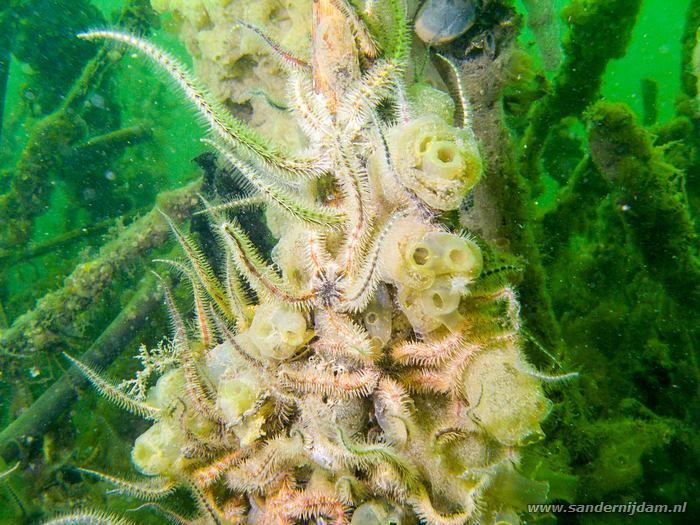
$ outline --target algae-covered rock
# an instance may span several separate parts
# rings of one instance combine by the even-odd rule
[[[601,102],[593,107],[589,114],[590,127],[589,144],[594,162],[605,176],[613,182],[621,199],[622,218],[629,227],[634,238],[652,273],[661,280],[673,296],[683,303],[694,308],[700,304],[700,264],[697,257],[697,238],[683,193],[684,175],[665,160],[662,149],[654,146],[651,134],[637,125],[635,115],[626,105]]]
[[[642,477],[644,472],[642,458],[656,448],[667,444],[674,429],[662,420],[646,421],[628,418],[597,422],[582,430],[587,438],[594,441],[598,447],[596,456],[586,468],[581,490],[592,500],[603,499],[607,496],[632,485]]]

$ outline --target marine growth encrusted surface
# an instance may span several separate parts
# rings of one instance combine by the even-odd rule
[[[172,293],[165,292],[174,327],[174,338],[154,350],[141,349],[142,373],[115,387],[82,363],[76,363],[101,392],[125,408],[155,422],[134,444],[131,461],[149,479],[134,483],[91,472],[125,492],[152,500],[170,495],[177,484],[188,488],[197,502],[203,523],[301,523],[404,524],[518,523],[523,504],[546,500],[548,484],[531,480],[517,470],[522,447],[543,437],[540,425],[550,409],[538,376],[522,355],[519,302],[503,271],[484,255],[490,248],[466,232],[449,230],[440,218],[459,207],[482,177],[483,161],[468,120],[459,129],[445,119],[444,108],[411,102],[405,80],[411,36],[400,0],[372,2],[372,11],[357,12],[347,1],[318,1],[312,65],[275,45],[289,85],[286,102],[306,135],[308,150],[287,153],[229,114],[170,56],[137,37],[111,30],[82,34],[87,39],[107,38],[131,46],[169,73],[211,126],[211,146],[251,185],[253,201],[263,203],[279,241],[268,262],[230,212],[252,198],[205,207],[219,233],[225,267],[212,269],[192,240],[171,223],[187,262],[169,261],[191,286],[195,307],[192,324],[180,315]],[[195,16],[186,7],[170,2],[185,17]]]
[[[179,25],[180,35],[193,58],[196,75],[208,88],[216,100],[229,104],[235,110],[249,110],[250,125],[265,130],[273,138],[295,149],[302,145],[303,135],[296,126],[296,121],[284,110],[285,98],[284,68],[261,37],[238,23],[243,22],[262,28],[284,48],[298,55],[308,50],[311,28],[310,20],[311,0],[151,0],[152,7],[160,13],[171,13]]]

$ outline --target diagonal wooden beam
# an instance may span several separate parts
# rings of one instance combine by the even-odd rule
[[[360,68],[358,54],[354,39],[349,22],[333,4],[332,0],[314,0],[313,4],[312,25],[312,48],[313,56],[312,63],[313,71],[314,89],[326,97],[328,109],[332,115],[336,113],[338,103],[352,84],[360,78]]]
[[[10,464],[16,458],[19,451],[18,442],[24,438],[40,436],[69,409],[77,397],[78,389],[86,385],[87,381],[76,367],[72,366],[26,410],[0,433],[0,457]],[[161,306],[161,295],[156,286],[153,278],[147,277],[140,285],[133,298],[85,353],[80,357],[80,361],[95,367],[106,368],[117,358],[124,348],[145,325],[155,310]]]

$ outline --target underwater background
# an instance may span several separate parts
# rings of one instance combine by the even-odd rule
[[[522,468],[550,483],[550,501],[582,504],[642,502],[673,505],[688,502],[684,514],[525,513],[526,523],[700,523],[700,407],[697,339],[700,322],[700,271],[695,216],[700,198],[700,112],[693,57],[700,18],[700,0],[577,0],[553,2],[565,57],[558,67],[547,70],[527,20],[528,10],[520,1],[491,0],[504,11],[519,13],[521,58],[510,67],[496,103],[502,104],[511,142],[503,144],[518,172],[520,204],[505,195],[503,207],[519,206],[521,232],[503,238],[504,246],[535,268],[549,302],[535,302],[526,278],[521,290],[529,359],[543,370],[579,372],[576,380],[544,387],[554,408],[542,427],[547,438],[528,447]],[[167,315],[147,276],[152,260],[172,253],[175,244],[153,206],[174,206],[183,218],[195,212],[197,201],[187,189],[211,169],[197,118],[170,85],[141,60],[74,38],[76,33],[94,27],[127,27],[164,47],[191,65],[186,36],[180,40],[183,18],[145,0],[0,0],[0,271],[0,472],[13,471],[0,478],[0,524],[32,524],[88,503],[121,512],[140,506],[136,500],[108,494],[104,487],[76,470],[76,466],[112,472],[130,472],[130,446],[148,424],[117,409],[83,384],[76,392],[70,380],[59,381],[69,364],[61,352],[77,356],[93,350],[114,377],[129,377],[138,366],[133,357],[142,343],[154,348],[170,327]],[[256,211],[240,218],[259,234],[255,244],[268,251],[275,243]],[[245,115],[258,105],[275,103],[247,87],[252,103],[233,101],[227,107]],[[157,513],[139,512],[139,523],[163,523]],[[195,238],[207,230],[196,219],[190,228]],[[177,493],[173,497],[186,511],[192,503]],[[233,67],[255,68],[242,60]],[[464,42],[451,44],[464,52]]]

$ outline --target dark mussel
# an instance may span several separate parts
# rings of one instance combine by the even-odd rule
[[[470,29],[474,24],[476,17],[477,0],[426,0],[420,8],[415,19],[415,30],[420,39],[429,45],[443,45],[456,39]]]

